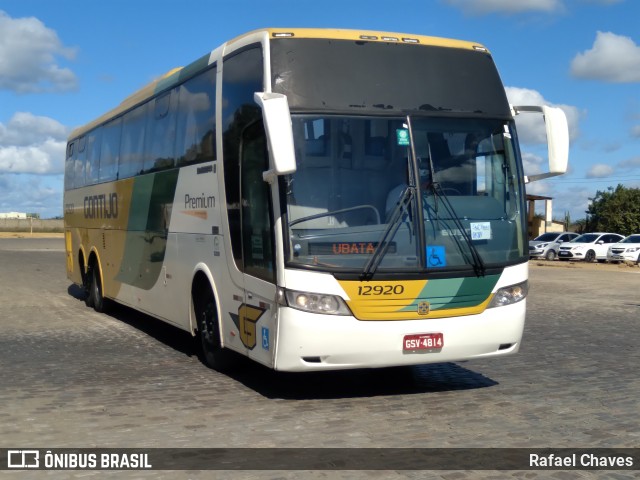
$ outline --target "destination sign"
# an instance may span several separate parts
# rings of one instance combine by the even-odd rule
[[[380,242],[315,242],[313,243],[309,243],[309,255],[372,255]],[[396,246],[395,242],[391,242],[388,247],[387,253],[396,253]]]

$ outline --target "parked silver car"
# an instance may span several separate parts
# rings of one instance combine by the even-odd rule
[[[548,232],[537,237],[533,240],[529,241],[529,258],[544,258],[548,260],[554,260],[558,254],[560,243],[569,241],[579,236],[577,233],[563,232]]]

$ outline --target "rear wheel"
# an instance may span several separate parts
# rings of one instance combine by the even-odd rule
[[[96,312],[103,313],[108,311],[112,305],[111,301],[103,296],[103,290],[100,272],[99,268],[94,261],[87,275],[87,286],[86,284],[87,295],[85,300],[86,306],[93,307]]]
[[[586,254],[585,257],[585,261],[591,263],[595,261],[596,257],[596,255],[594,251],[593,250],[589,250]]]
[[[208,290],[201,298],[193,298],[196,317],[198,322],[198,328],[202,359],[203,363],[213,369],[222,372],[230,371],[234,365],[233,359],[231,357],[232,353],[221,346],[220,333],[218,325],[218,321],[213,294]]]

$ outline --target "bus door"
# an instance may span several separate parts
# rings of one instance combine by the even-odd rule
[[[268,366],[273,366],[276,319],[276,277],[271,186],[263,180],[263,172],[269,168],[266,134],[261,120],[252,123],[244,129],[241,137],[240,154],[240,191],[241,197],[242,263],[245,295],[244,303],[239,310],[240,335],[249,357]]]

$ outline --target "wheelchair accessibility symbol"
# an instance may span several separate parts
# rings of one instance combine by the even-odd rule
[[[426,264],[427,268],[433,268],[442,267],[446,266],[445,246],[427,246],[426,251]]]

